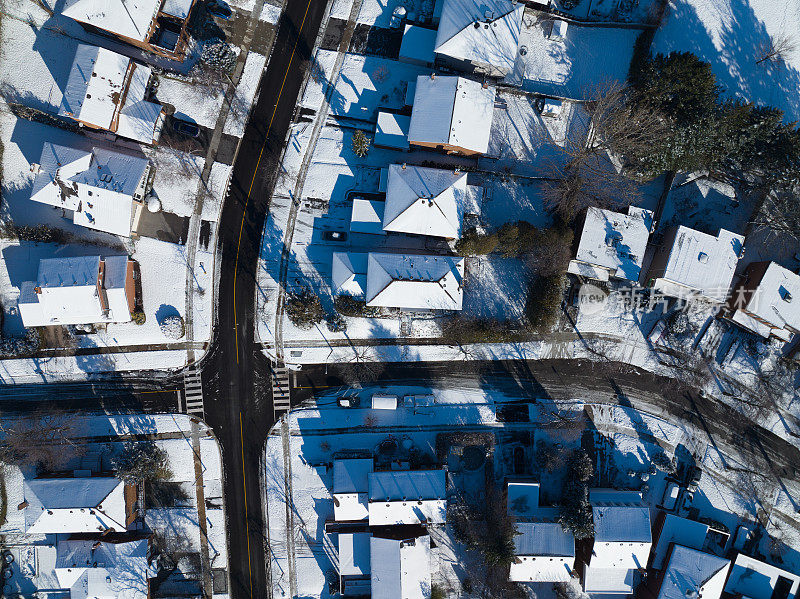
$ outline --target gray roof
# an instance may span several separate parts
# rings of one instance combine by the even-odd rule
[[[369,500],[386,501],[398,501],[406,498],[414,500],[419,499],[442,499],[446,497],[445,470],[428,470],[426,471],[390,471],[374,472],[369,474]]]
[[[127,256],[122,255],[120,256],[109,256],[104,259],[105,265],[104,283],[103,286],[106,289],[124,289],[126,281],[127,267],[129,260]]]
[[[548,556],[573,557],[575,553],[574,536],[563,530],[560,524],[548,522],[525,522],[516,524],[517,535],[514,537],[515,555],[538,556]]]
[[[96,284],[99,271],[100,256],[84,256],[80,257],[40,259],[37,283],[41,287],[57,287],[90,286]]]
[[[74,116],[80,114],[83,103],[86,98],[86,92],[100,51],[100,47],[83,44],[78,44],[76,51],[75,58],[65,87],[59,112],[60,116]]]

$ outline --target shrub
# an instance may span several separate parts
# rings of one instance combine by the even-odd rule
[[[132,317],[132,321],[137,325],[144,325],[146,321],[146,316],[143,310],[138,309],[133,312]]]
[[[43,224],[32,226],[25,225],[19,226],[13,226],[12,229],[16,236],[21,240],[45,243],[64,243],[66,239],[65,231]]]
[[[490,254],[497,248],[498,242],[497,234],[483,234],[478,232],[474,227],[467,230],[455,244],[455,248],[457,253],[473,256]]]
[[[433,584],[431,590],[430,599],[445,599],[447,595],[443,587],[439,586],[441,585]]]
[[[556,274],[548,277],[536,276],[530,284],[528,296],[526,303],[526,316],[529,326],[536,331],[543,332],[549,331],[555,324],[558,318],[558,312],[563,299],[566,282],[563,274]]]
[[[172,479],[173,474],[169,466],[168,454],[152,441],[134,442],[126,443],[122,452],[112,459],[112,466],[116,473],[117,478],[130,483],[164,481]]]
[[[162,332],[167,338],[174,339],[179,339],[183,337],[185,333],[185,326],[183,317],[179,315],[172,315],[164,318],[159,324],[159,326]]]
[[[334,313],[326,319],[327,328],[332,332],[343,332],[347,330],[347,323],[345,319],[338,313]]]
[[[28,328],[24,337],[14,338],[4,338],[0,339],[0,355],[10,357],[28,356],[35,353],[39,349],[41,340],[38,330],[34,328]]]
[[[594,535],[594,526],[591,506],[588,500],[588,489],[586,484],[567,478],[562,489],[562,497],[559,512],[558,520],[564,530],[573,534],[577,540],[589,538]]]
[[[584,449],[576,449],[571,454],[567,465],[568,469],[568,478],[584,483],[588,482],[594,474],[594,467],[592,461]]]
[[[534,460],[537,467],[542,470],[552,473],[561,465],[561,454],[557,448],[551,444],[543,440],[538,440],[535,447]]]
[[[511,322],[485,318],[473,318],[457,315],[442,322],[442,340],[446,343],[452,345],[465,345],[477,343],[499,343],[518,340],[524,337]]]
[[[670,475],[675,473],[677,468],[675,462],[664,453],[660,452],[655,454],[651,458],[651,464],[657,468],[660,471]]]
[[[325,312],[319,299],[310,289],[306,288],[301,291],[290,294],[286,302],[286,313],[290,320],[294,325],[304,329],[309,329],[323,321],[325,317]]]
[[[355,298],[348,295],[338,295],[334,300],[334,307],[336,311],[345,316],[360,317],[377,317],[381,315],[381,309],[374,307],[368,307],[364,300]]]
[[[368,155],[371,141],[362,130],[359,129],[354,132],[352,140],[352,148],[356,156],[363,158]]]

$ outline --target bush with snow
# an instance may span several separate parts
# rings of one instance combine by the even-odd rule
[[[40,339],[38,330],[32,328],[27,330],[26,336],[18,338],[4,338],[0,339],[0,356],[9,357],[18,357],[31,355],[39,349]]]
[[[185,333],[185,327],[183,318],[179,315],[172,315],[164,318],[159,324],[161,331],[167,338],[174,339],[179,339],[183,337]]]

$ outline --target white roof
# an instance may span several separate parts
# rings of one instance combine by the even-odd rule
[[[133,210],[133,194],[138,191],[149,164],[147,158],[100,148],[85,150],[67,147],[45,142],[40,160],[40,170],[34,179],[31,195],[32,200],[73,211],[73,220],[76,224],[126,237],[130,235]]]
[[[110,528],[120,533],[126,531],[126,509],[123,482],[115,478],[89,477],[91,478],[58,478],[26,480],[24,484],[24,499],[29,504],[25,508],[26,533],[31,534],[82,533],[98,533]]]
[[[396,471],[374,472],[369,474],[369,525],[418,524],[428,522],[444,524],[446,517],[446,487],[444,470],[426,470],[424,471]]]
[[[368,507],[368,494],[369,486],[368,477],[373,469],[373,459],[348,459],[334,461],[333,481],[334,511],[335,520],[353,521],[366,520],[369,514]]]
[[[642,506],[616,505],[592,507],[595,532],[593,551],[590,562],[593,568],[633,568],[646,567],[651,547],[651,532],[649,508]]]
[[[386,201],[383,217],[383,227],[385,231],[409,233],[455,239],[460,238],[465,203],[467,174],[448,170],[393,164],[389,166]]]
[[[509,482],[507,485],[507,509],[508,513],[518,518],[530,517],[535,515],[539,509],[539,497],[540,487],[539,483],[525,482]]]
[[[366,300],[367,305],[413,309],[431,309],[458,310],[462,308],[463,293],[462,286],[464,271],[464,259],[459,257],[393,254],[370,253],[368,257]]]
[[[67,0],[61,14],[76,20],[125,37],[140,41],[146,41],[151,23],[155,18],[162,0]]]
[[[361,253],[334,252],[332,259],[332,290],[334,295],[351,295],[357,297],[363,297],[365,292],[367,279],[367,254]]]
[[[381,111],[379,112],[375,131],[374,142],[376,146],[395,148],[404,150],[409,148],[408,135],[410,127],[411,117],[410,116]]]
[[[601,267],[610,271],[613,276],[638,282],[640,271],[652,224],[653,215],[651,211],[631,206],[626,214],[590,207],[587,211],[578,249],[575,259],[591,266]]]
[[[709,529],[709,525],[670,514],[666,516],[653,553],[652,567],[658,569],[662,568],[669,552],[669,548],[672,543],[695,549],[702,549]]]
[[[727,298],[740,253],[743,247],[744,237],[721,228],[717,237],[685,227],[680,225],[676,232],[663,275],[654,282],[654,287],[668,295],[688,295],[689,290],[695,290],[710,299],[722,302]],[[681,286],[689,289],[682,291]]]
[[[679,545],[674,545],[663,578],[657,599],[685,599],[693,597],[703,597],[703,599],[717,599],[721,596],[730,565],[730,560]]]
[[[342,576],[365,576],[370,574],[370,547],[371,533],[338,533],[339,571]]]
[[[568,582],[575,559],[575,549],[574,536],[564,531],[560,524],[553,522],[525,522],[516,524],[517,534],[514,538],[516,560],[510,566],[510,580],[536,582]]]
[[[60,540],[57,544],[57,554],[55,572],[60,588],[70,589],[70,599],[144,599],[148,597],[148,578],[153,577],[155,573],[148,565],[148,540],[140,540],[118,543],[107,543],[101,542],[95,547],[95,540]]]
[[[518,49],[525,3],[508,0],[445,0],[440,19],[435,46],[435,53],[481,65],[489,65],[508,72],[514,67]]]
[[[790,327],[795,330],[800,330],[800,275],[793,272],[771,261],[768,266],[757,288],[748,302],[746,308],[748,312],[778,328]]]
[[[411,143],[417,142],[453,146],[474,152],[486,153],[488,149],[496,91],[494,86],[483,87],[481,83],[454,76],[437,76],[433,77],[420,75],[417,80],[408,138]]]
[[[384,234],[382,222],[385,203],[383,201],[369,200],[362,198],[354,198],[351,216],[350,230],[357,233],[376,234]],[[363,274],[366,275],[366,254],[362,254],[363,258],[364,266]]]
[[[144,143],[153,143],[156,128],[161,112],[161,105],[144,100],[148,81],[152,73],[148,67],[132,62],[129,58],[106,49],[79,43],[63,95],[59,115],[71,117]],[[124,98],[124,105],[119,104]]]
[[[399,59],[417,63],[432,64],[435,58],[434,50],[437,36],[437,31],[416,25],[405,24],[404,31],[399,52]]]
[[[370,543],[371,581],[371,596],[376,599],[428,599],[431,593],[430,550],[430,537],[425,535],[414,539],[398,540],[372,537]]]
[[[779,332],[763,322],[758,320],[742,310],[736,310],[731,317],[731,320],[743,327],[750,330],[763,337],[768,338],[775,332],[779,336]]]
[[[591,567],[585,564],[584,569],[584,592],[592,594],[632,594],[635,573],[636,569],[605,567]]]
[[[738,554],[731,569],[730,575],[724,589],[726,593],[740,594],[751,599],[771,599],[773,591],[780,577],[786,579],[789,589],[788,599],[797,596],[800,580],[800,576],[743,554]]]
[[[184,20],[188,15],[195,0],[164,0],[161,12]]]

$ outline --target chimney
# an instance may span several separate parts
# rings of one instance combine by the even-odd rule
[[[37,163],[32,163],[30,166],[30,172],[34,174],[39,174],[41,171],[41,165]]]
[[[401,168],[403,169],[401,170],[405,170],[407,165],[406,163],[403,163]]]
[[[27,500],[26,500],[22,502],[17,506],[18,511],[21,510],[25,509],[29,504]]]
[[[435,80],[436,76],[436,75],[437,74],[433,73],[432,72],[430,76],[431,80]]]
[[[99,548],[101,544],[101,542],[99,541],[97,541],[92,544],[92,549],[93,551]]]

